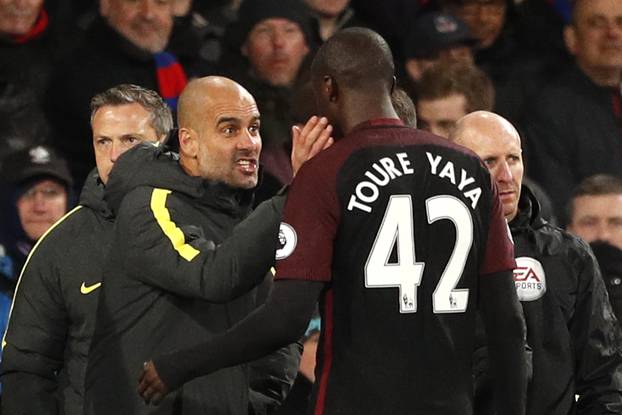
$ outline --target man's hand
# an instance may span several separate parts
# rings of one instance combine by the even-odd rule
[[[160,378],[152,360],[144,363],[142,372],[139,378],[139,382],[138,391],[144,400],[146,404],[152,403],[156,406],[160,402],[169,391],[168,388]]]
[[[294,178],[297,172],[302,165],[322,150],[326,149],[332,145],[334,141],[331,135],[333,129],[325,117],[312,116],[301,130],[298,126],[292,126],[292,148],[291,159]]]

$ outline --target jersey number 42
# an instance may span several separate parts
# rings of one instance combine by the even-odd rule
[[[400,313],[413,313],[417,311],[417,288],[420,284],[424,275],[425,263],[416,261],[415,240],[415,228],[411,195],[391,195],[383,219],[365,264],[365,283],[367,288],[398,287]],[[440,220],[450,220],[455,225],[456,235],[452,254],[444,269],[433,294],[433,313],[465,313],[468,302],[469,290],[455,288],[462,275],[473,241],[473,223],[469,209],[461,200],[449,195],[438,195],[425,200],[428,225]],[[397,243],[397,263],[389,263],[390,256]]]

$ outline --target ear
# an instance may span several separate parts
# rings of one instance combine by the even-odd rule
[[[577,34],[575,29],[573,25],[568,25],[564,27],[563,34],[565,44],[567,49],[572,55],[576,55],[577,43]]]
[[[412,80],[417,81],[421,78],[423,70],[422,65],[420,65],[419,59],[415,59],[411,58],[406,61],[404,65],[407,73]]]
[[[180,153],[189,158],[196,158],[198,153],[198,135],[194,129],[188,128],[180,128],[178,133]]]
[[[392,77],[392,82],[390,92],[392,95],[396,87],[397,83],[396,75]]]
[[[330,103],[331,102],[336,102],[339,98],[339,88],[337,83],[333,77],[326,75],[323,79],[323,92]]]
[[[104,17],[108,17],[111,6],[109,0],[100,0],[99,5],[99,7],[100,15]]]

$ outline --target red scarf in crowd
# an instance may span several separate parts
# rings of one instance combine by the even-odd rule
[[[154,55],[156,63],[157,77],[159,93],[167,104],[172,110],[176,109],[179,96],[187,83],[187,77],[182,67],[174,55],[168,52],[161,52]]]
[[[45,31],[48,25],[49,21],[48,15],[46,11],[42,8],[36,21],[30,31],[22,35],[16,35],[12,36],[13,41],[18,44],[22,44],[27,42],[37,37]]]

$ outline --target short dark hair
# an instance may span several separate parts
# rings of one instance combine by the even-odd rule
[[[395,111],[400,119],[404,122],[405,125],[411,128],[417,128],[417,119],[415,105],[404,89],[400,88],[399,86],[395,86],[391,94],[391,101]]]
[[[327,40],[318,51],[312,63],[311,70],[311,77],[315,80],[327,75],[333,77],[343,86],[350,89],[357,90],[376,88],[381,84],[389,93],[393,84],[394,68],[393,56],[387,43],[380,35],[369,29],[356,27],[342,30]]]
[[[455,94],[463,95],[466,100],[466,112],[468,113],[479,110],[492,111],[494,106],[494,87],[489,77],[482,71],[473,65],[460,62],[442,62],[430,68],[424,72],[421,79],[416,88],[416,101],[425,100],[434,100],[443,98]]]
[[[579,197],[588,196],[596,196],[622,194],[622,178],[616,176],[605,174],[598,174],[586,178],[579,183],[573,190],[572,195],[567,206],[567,215],[568,221],[570,221],[574,212],[574,200]]]
[[[91,115],[91,124],[95,114],[100,108],[107,106],[118,106],[136,103],[140,105],[150,113],[151,120],[151,124],[159,137],[168,134],[173,127],[173,117],[170,109],[159,95],[155,91],[132,84],[120,84],[96,95],[92,98],[90,103]]]

